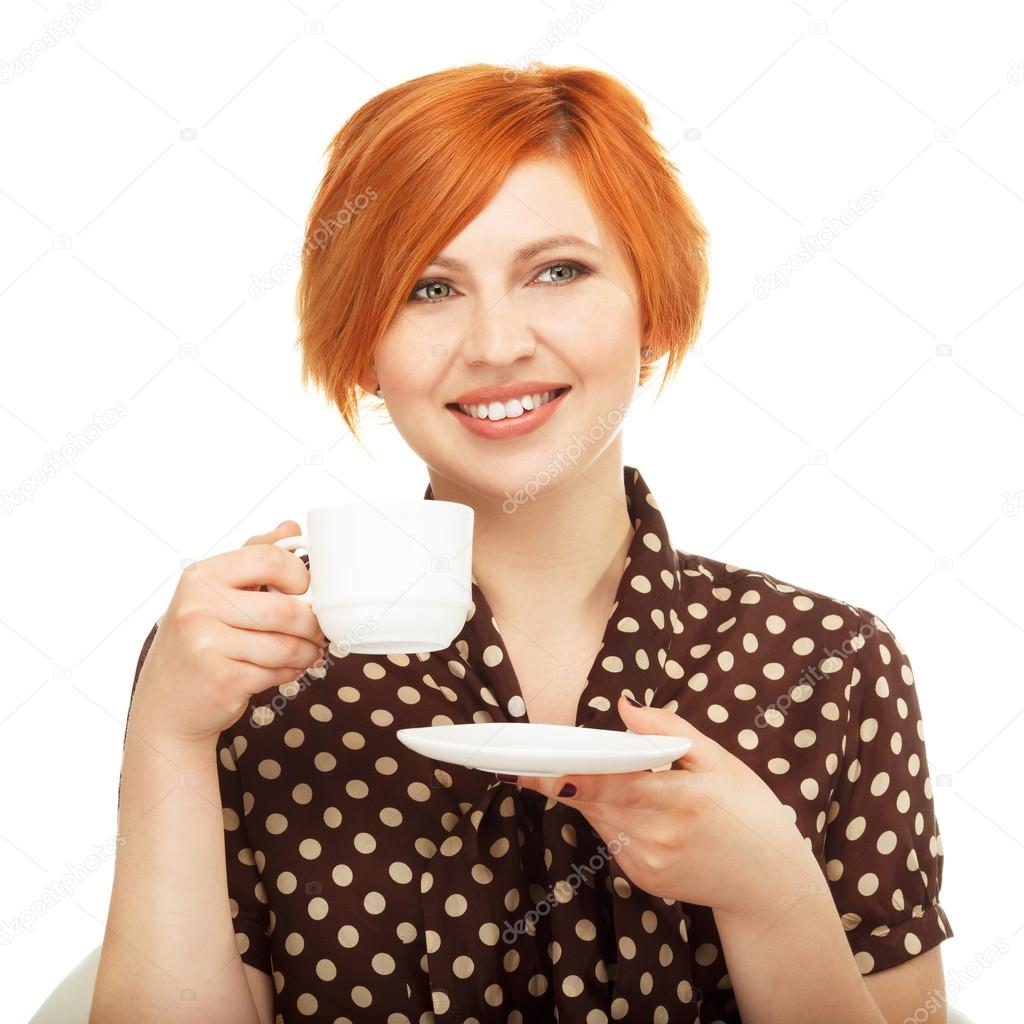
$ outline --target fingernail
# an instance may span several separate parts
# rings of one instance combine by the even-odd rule
[[[498,773],[494,773],[496,779],[500,781],[509,782],[516,782],[517,776],[515,775]]]
[[[577,791],[577,786],[571,783],[565,783],[557,795],[560,797],[572,797],[576,795]]]
[[[326,666],[326,660],[322,657],[314,662],[312,666],[318,668],[322,668]]]
[[[638,701],[628,694],[624,694],[629,704],[635,707],[644,707],[645,705]]]

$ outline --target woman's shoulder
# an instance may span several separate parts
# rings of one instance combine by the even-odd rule
[[[827,620],[826,627],[840,628],[835,618],[855,624],[861,621],[872,621],[874,614],[835,595],[817,590],[758,568],[748,568],[676,548],[683,601],[698,593],[703,593],[713,601],[713,606],[729,606],[738,611],[747,610],[760,616],[767,608],[779,615],[784,610],[806,613],[815,612]]]

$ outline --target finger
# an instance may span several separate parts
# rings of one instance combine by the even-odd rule
[[[667,709],[643,705],[638,708],[632,705],[623,693],[618,702],[620,716],[631,733],[639,735],[650,734],[671,736],[689,739],[693,742],[689,750],[673,762],[674,766],[695,771],[708,770],[714,767],[726,752],[717,742],[703,733],[689,721]],[[658,742],[652,737],[651,742]]]
[[[241,661],[247,661],[266,668],[293,668],[297,671],[313,665],[321,656],[321,647],[306,639],[289,634],[225,627],[223,633],[218,633],[219,649],[226,657]]]
[[[213,609],[220,620],[228,625],[241,629],[260,630],[289,634],[305,638],[322,647],[327,646],[327,640],[312,609],[307,603],[287,594],[276,595],[268,593],[211,586],[209,591]]]
[[[670,796],[670,787],[679,782],[680,773],[640,771],[628,773],[564,775],[554,779],[519,776],[519,784],[572,806],[581,806],[585,803],[597,808],[602,807],[607,809],[601,813],[616,813],[622,809],[649,810],[658,806]]]
[[[272,544],[277,540],[287,536],[293,536],[301,533],[301,528],[298,523],[292,520],[286,520],[280,524],[274,530],[264,534],[256,535],[248,539],[243,546],[250,546],[256,544]]]
[[[273,544],[254,544],[211,557],[205,563],[220,582],[227,586],[242,589],[256,585],[268,584],[288,594],[303,594],[310,584],[309,572],[301,558],[295,554]]]

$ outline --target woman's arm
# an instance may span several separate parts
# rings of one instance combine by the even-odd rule
[[[124,753],[118,831],[126,840],[117,853],[111,901],[89,1024],[170,1024],[216,1020],[225,1024],[261,1024],[271,1016],[258,1014],[237,945],[228,904],[222,808],[216,766],[216,739],[192,745],[164,740],[130,718]]]
[[[756,908],[746,913],[713,910],[730,980],[743,1021],[752,1024],[790,1024],[794,1021],[828,1021],[832,1024],[886,1024],[886,1019],[873,998],[857,966],[826,879],[809,852],[802,871],[797,870],[791,878],[767,877],[764,884],[782,897],[770,909]]]

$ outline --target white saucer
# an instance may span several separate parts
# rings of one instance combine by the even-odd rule
[[[574,773],[603,774],[644,770],[671,763],[690,749],[693,740],[667,735],[629,733],[615,730],[536,723],[497,722],[445,725],[398,729],[397,739],[411,749],[428,757],[489,772],[540,777],[552,777]]]

